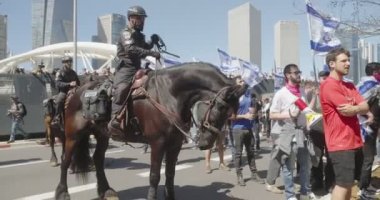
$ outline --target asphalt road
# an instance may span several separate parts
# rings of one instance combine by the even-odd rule
[[[284,199],[284,195],[274,194],[266,191],[264,185],[249,181],[250,173],[247,165],[244,166],[243,174],[246,180],[246,187],[236,186],[236,174],[233,168],[229,171],[218,170],[219,159],[216,151],[212,155],[212,174],[205,174],[204,154],[201,150],[193,149],[191,145],[187,144],[182,149],[176,169],[175,186],[176,198],[180,200],[208,199],[219,200],[231,199],[258,200],[273,200]],[[3,145],[0,149],[0,199],[5,200],[19,199],[30,200],[54,199],[54,191],[58,183],[60,171],[60,167],[51,167],[49,163],[50,155],[50,150],[47,146],[35,144],[35,141],[18,141],[10,146]],[[110,147],[107,152],[106,157],[106,173],[109,183],[118,193],[120,199],[145,199],[148,190],[150,153],[142,154],[141,144],[132,144],[137,148],[133,148],[116,142],[111,142]],[[84,182],[73,174],[69,174],[68,179],[69,190],[72,200],[78,200],[97,199],[95,172],[88,173],[88,180]],[[266,171],[270,149],[269,145],[266,141],[262,141],[262,149],[256,161],[261,177],[266,177]],[[163,199],[163,194],[165,179],[164,174],[162,174],[159,189],[159,199]],[[228,149],[225,152],[225,159],[227,164],[231,159],[231,155]],[[61,144],[56,147],[58,155],[60,155]],[[277,185],[282,185],[279,177]]]

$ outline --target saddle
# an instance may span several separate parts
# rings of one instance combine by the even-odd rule
[[[144,69],[141,69],[137,71],[134,77],[131,88],[132,99],[135,99],[143,95],[144,95],[144,90],[142,90],[142,88],[145,84],[148,78],[147,74],[148,70]]]

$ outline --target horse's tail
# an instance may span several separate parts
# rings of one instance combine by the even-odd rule
[[[71,168],[75,173],[83,179],[81,180],[87,180],[87,174],[90,168],[91,163],[92,165],[92,160],[90,156],[90,152],[89,150],[90,146],[89,139],[89,134],[82,134],[78,139],[77,145],[73,154],[71,166]]]

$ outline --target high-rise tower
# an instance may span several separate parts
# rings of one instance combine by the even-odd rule
[[[249,3],[246,3],[233,9],[228,11],[228,41],[229,53],[233,56],[235,56],[250,62],[256,64],[261,68],[261,12],[255,8]]]

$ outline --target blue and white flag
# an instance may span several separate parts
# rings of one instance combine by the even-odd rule
[[[339,25],[339,21],[334,18],[321,15],[318,11],[313,8],[310,1],[306,0],[306,7],[310,30],[310,38],[311,36],[310,42],[311,48],[316,54],[321,55],[325,54],[331,50],[341,46],[341,42],[335,35],[335,31]]]
[[[240,70],[240,64],[239,60],[235,57],[230,56],[229,54],[224,51],[223,51],[218,48],[217,50],[219,55],[220,61],[221,62],[219,68],[221,71],[223,73],[227,75]]]
[[[261,72],[259,67],[258,66],[246,61],[239,59],[240,63],[241,69],[240,68],[242,79],[251,87],[252,87],[259,83],[263,80],[264,75]]]
[[[285,78],[283,74],[281,73],[275,73],[274,76],[274,88],[275,92],[282,88],[285,84]]]
[[[165,57],[161,56],[160,62],[157,62],[157,61],[154,57],[148,56],[146,58],[141,61],[143,61],[142,64],[143,68],[146,64],[150,69],[154,70],[169,67],[176,65],[178,65],[182,63],[183,62],[178,61],[178,60]]]
[[[221,62],[219,68],[221,72],[228,76],[241,76],[245,83],[252,87],[259,83],[259,82],[263,80],[264,76],[259,67],[247,61],[231,56],[227,53],[226,52],[219,49],[217,49]]]

